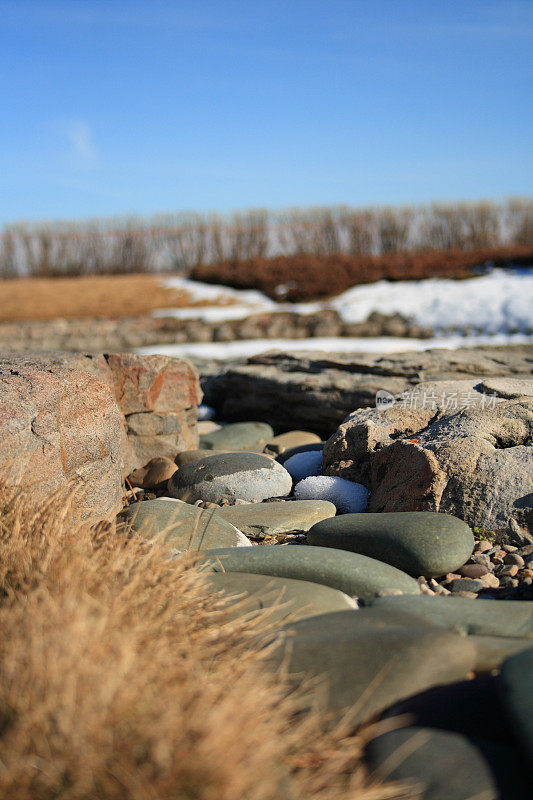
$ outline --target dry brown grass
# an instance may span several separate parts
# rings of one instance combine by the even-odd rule
[[[4,280],[0,281],[0,321],[14,321],[62,318],[114,318],[138,316],[148,314],[157,309],[201,304],[191,302],[189,295],[183,291],[165,288],[160,277],[149,275],[127,275],[123,276],[94,276],[67,278],[35,278]]]
[[[55,496],[38,508],[26,493],[0,487],[0,796],[14,800],[286,800],[382,800],[409,796],[367,783],[360,765],[360,739],[337,732],[324,734],[318,716],[295,714],[296,701],[279,678],[268,677],[261,669],[262,654],[255,621],[229,622],[220,600],[204,594],[201,576],[181,560],[170,561],[163,544],[149,545],[107,524],[92,530],[79,522],[75,492]]]

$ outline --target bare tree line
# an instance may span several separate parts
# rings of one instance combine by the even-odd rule
[[[17,223],[6,225],[0,235],[0,277],[7,278],[23,275],[42,277],[155,272],[181,272],[186,274],[199,265],[240,261],[277,255],[303,255],[327,256],[342,254],[358,256],[437,250],[468,250],[515,245],[533,245],[533,200],[517,198],[505,202],[437,203],[422,206],[355,209],[344,207],[297,209],[274,212],[258,209],[225,216],[209,214],[183,214],[159,216],[150,219],[136,218],[100,220],[83,222]]]

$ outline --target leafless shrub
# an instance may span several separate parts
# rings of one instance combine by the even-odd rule
[[[377,211],[375,215],[376,219],[378,251],[382,254],[401,252],[409,250],[410,227],[414,217],[414,213],[412,209],[408,208],[382,208]]]
[[[494,246],[498,244],[501,240],[500,231],[501,217],[502,215],[501,210],[496,204],[489,202],[481,202],[483,203],[470,204],[463,207],[463,212],[464,224],[466,228],[467,246],[470,249],[475,249]]]
[[[376,252],[376,241],[377,237],[376,226],[376,216],[374,211],[362,210],[349,215],[344,222],[348,232],[348,253],[351,255],[370,255]]]
[[[177,271],[187,274],[201,265],[226,262],[238,264],[245,260],[275,256],[370,256],[423,251],[467,251],[512,245],[527,245],[533,243],[533,201],[526,199],[514,199],[505,204],[487,202],[446,204],[436,203],[429,206],[367,209],[355,210],[346,207],[291,209],[273,214],[260,210],[239,212],[229,216],[192,214],[157,217],[152,220],[133,218],[102,220],[91,220],[86,223],[17,224],[6,227],[0,239],[0,273],[5,277],[23,274],[39,277],[100,274],[127,274],[155,271]]]
[[[533,244],[533,201],[522,198],[512,198],[508,201],[506,219],[509,238],[514,243],[522,245],[529,245]]]
[[[17,277],[18,273],[17,244],[17,238],[16,231],[7,225],[3,234],[0,238],[0,277],[7,278],[12,278]]]

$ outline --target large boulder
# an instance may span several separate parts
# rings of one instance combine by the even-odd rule
[[[173,459],[179,452],[196,448],[198,444],[197,421],[197,407],[201,397],[197,372],[188,360],[158,355],[146,356],[131,354],[110,354],[105,356],[106,366],[118,405],[125,418],[127,437],[127,447],[124,455],[126,473],[143,465],[155,457],[165,457]]]
[[[347,418],[325,445],[323,459],[324,473],[364,483],[371,489],[371,496],[368,510],[372,512],[421,511],[445,512],[460,517],[470,525],[492,530],[530,530],[533,524],[533,496],[531,492],[531,467],[533,460],[533,378],[518,379],[479,379],[427,382],[386,401],[381,407],[356,411]]]
[[[55,490],[71,481],[78,481],[82,483],[81,505],[85,518],[95,520],[111,517],[121,508],[124,434],[123,419],[105,375],[105,363],[102,357],[92,359],[76,355],[54,354],[41,356],[5,354],[0,360],[0,378],[2,389],[0,396],[0,465],[3,481],[30,487],[35,498],[44,500]]]
[[[382,389],[394,395],[419,383],[428,381],[469,379],[473,376],[492,378],[527,375],[533,372],[533,347],[526,345],[518,346],[466,348],[455,350],[435,349],[426,351],[387,354],[365,353],[340,354],[320,352],[299,352],[295,354],[271,352],[248,359],[245,364],[233,366],[218,374],[206,375],[203,381],[206,402],[216,408],[222,418],[233,421],[256,419],[267,421],[279,431],[302,427],[326,437],[330,436],[347,415],[355,409],[374,406],[377,392]]]
[[[157,456],[175,457],[178,452],[198,446],[197,405],[201,397],[197,372],[188,361],[161,356],[112,355],[50,352],[36,354],[0,353],[0,377],[2,389],[0,396],[0,465],[5,480],[26,485],[31,483],[35,496],[45,498],[55,489],[72,479],[78,479],[84,484],[83,510],[87,518],[101,519],[111,517],[121,508],[123,476]]]

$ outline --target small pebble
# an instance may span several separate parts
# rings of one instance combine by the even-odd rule
[[[483,553],[475,553],[471,557],[469,561],[475,564],[480,564],[485,566],[489,569],[491,569],[492,562],[491,562],[490,558],[487,554]]]
[[[496,570],[496,574],[500,579],[504,577],[512,577],[516,576],[519,567],[515,564],[504,564]]]
[[[513,552],[514,553],[509,553],[505,556],[504,560],[504,564],[513,565],[517,565],[519,568],[524,566],[525,562],[523,558],[518,554]]]
[[[489,572],[488,566],[481,564],[475,564],[467,564],[457,570],[458,574],[463,577],[470,578],[479,578]]]
[[[479,580],[464,578],[456,578],[445,584],[445,588],[447,588],[453,593],[467,592],[475,595],[479,591],[484,588],[483,583]]]
[[[489,572],[479,578],[485,587],[490,588],[498,588],[500,584],[499,578],[494,574]]]

